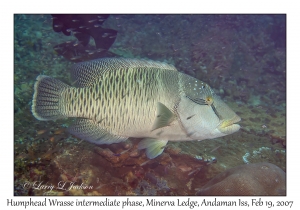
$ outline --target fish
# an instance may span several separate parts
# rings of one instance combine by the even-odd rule
[[[34,117],[38,120],[44,121],[71,118],[76,118],[75,122],[67,128],[70,133],[81,139],[97,144],[111,144],[125,141],[131,137],[143,139],[138,143],[138,150],[144,150],[149,159],[153,159],[161,154],[169,141],[187,141],[211,139],[231,134],[238,131],[240,127],[237,123],[242,119],[220,99],[209,85],[193,77],[178,71],[175,66],[166,63],[144,59],[126,58],[102,58],[74,64],[71,69],[71,77],[74,82],[75,87],[64,83],[57,79],[44,75],[38,75],[35,83],[31,110]]]
[[[72,62],[76,62],[75,63],[84,61],[91,60],[103,57],[113,57],[117,56],[116,54],[109,51],[107,49],[99,48],[98,49],[93,46],[89,45],[85,46],[82,45],[82,42],[78,41],[67,41],[63,43],[55,46],[54,45],[54,49],[58,55],[63,55],[64,57]],[[92,53],[89,52],[94,52]]]
[[[73,56],[75,57],[71,57],[70,60],[74,61],[80,59],[81,59],[82,56]]]
[[[106,57],[110,56],[113,52],[106,52],[112,45],[116,39],[118,31],[113,29],[103,28],[102,25],[105,21],[110,15],[108,14],[99,15],[95,14],[52,14],[53,19],[52,20],[53,22],[52,27],[55,32],[61,32],[67,36],[75,36],[78,44],[75,44],[74,46],[63,43],[54,46],[54,49],[58,55],[61,55],[68,60],[74,62],[79,62],[98,58],[102,57]],[[85,50],[89,50],[90,48],[101,49],[106,49],[101,53],[96,53],[92,55],[85,53]],[[95,47],[93,44],[89,44],[92,37],[93,41],[94,39]],[[74,57],[79,56],[80,54],[80,59],[74,59]],[[109,38],[107,34],[110,34]]]
[[[93,19],[95,20],[90,20],[87,22],[91,23],[97,21],[97,19]]]
[[[68,32],[70,32],[76,30],[76,28],[70,28],[65,30]]]
[[[108,36],[110,34],[108,33],[104,33],[102,36],[103,38]]]

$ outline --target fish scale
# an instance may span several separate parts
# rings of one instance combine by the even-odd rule
[[[122,126],[117,127],[115,121],[118,121],[122,118],[129,118],[128,126],[134,130],[139,126],[146,126],[147,122],[149,124],[150,117],[153,119],[156,107],[154,100],[148,102],[146,105],[150,107],[154,107],[154,109],[151,116],[148,108],[138,109],[136,113],[130,112],[124,112],[133,104],[137,107],[144,107],[147,98],[149,99],[155,97],[155,93],[160,92],[163,87],[159,83],[156,76],[151,78],[154,72],[159,73],[155,68],[154,70],[145,72],[141,69],[128,69],[126,72],[128,85],[123,87],[120,78],[124,78],[125,71],[118,71],[114,74],[104,74],[102,80],[98,82],[91,87],[79,88],[70,88],[66,90],[62,97],[69,101],[73,101],[73,103],[66,107],[63,113],[71,117],[79,117],[93,119],[97,122],[102,119],[106,119],[101,122],[100,126],[107,128],[109,132],[121,134],[124,134],[126,127]],[[136,119],[131,116],[138,115],[144,116],[147,118],[142,118]],[[126,97],[123,97],[123,94],[118,94],[119,92],[128,93]],[[99,97],[96,101],[92,94],[94,94]],[[96,113],[91,110],[97,110],[97,106],[99,111]],[[152,86],[148,84],[152,82]],[[118,105],[117,108],[113,106]],[[147,88],[143,86],[149,86]],[[75,97],[79,95],[81,97]]]

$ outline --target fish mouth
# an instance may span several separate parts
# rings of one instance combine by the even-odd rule
[[[240,129],[240,125],[238,124],[234,124],[240,121],[242,119],[237,115],[235,115],[232,119],[228,120],[224,120],[218,127],[218,131],[219,129],[222,133],[226,134],[230,134],[235,132],[239,130]]]

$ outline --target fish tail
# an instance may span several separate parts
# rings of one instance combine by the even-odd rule
[[[37,80],[35,83],[34,87],[34,91],[32,103],[32,112],[35,118],[39,120],[43,120],[45,121],[50,120],[54,120],[63,118],[67,117],[61,112],[61,92],[70,87],[66,84],[58,80],[48,76],[43,75],[39,75],[36,79]]]

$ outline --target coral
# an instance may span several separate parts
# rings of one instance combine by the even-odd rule
[[[256,150],[254,150],[251,152],[249,153],[248,151],[243,157],[243,159],[244,163],[248,164],[250,163],[265,162],[269,162],[271,161],[275,163],[281,168],[285,170],[285,166],[286,162],[284,161],[285,159],[286,151],[282,149],[280,150],[267,147],[261,147]]]
[[[124,178],[124,181],[128,183],[132,183],[136,181],[137,179],[137,178],[133,173],[131,170]]]
[[[51,190],[48,191],[42,194],[45,196],[63,196],[66,194],[64,192],[55,190],[53,190],[49,191]]]
[[[74,178],[73,179],[75,182],[77,179],[81,178],[81,179],[86,185],[90,185],[95,177],[94,171],[90,168],[86,168],[81,171],[79,176],[77,177],[75,174],[75,181]]]
[[[134,191],[137,195],[145,195],[149,196],[154,195],[165,195],[169,194],[170,190],[167,181],[157,177],[153,174],[148,172],[148,173],[145,174],[145,179],[139,182]]]
[[[143,195],[152,196],[157,194],[157,190],[146,181],[144,180],[142,180],[135,189],[134,192],[138,195]]]
[[[218,175],[211,180],[198,191],[197,190],[196,195],[236,195],[234,196],[243,195],[269,195],[267,196],[276,195],[286,195],[286,175],[284,171],[275,165],[270,163],[257,163],[251,164],[242,165],[229,169]]]
[[[192,49],[193,57],[193,62],[199,66],[202,71],[198,71],[196,75],[197,77],[207,81],[211,85],[216,88],[218,88],[218,84],[222,80],[229,75],[232,65],[234,57],[233,56],[234,45],[232,45],[234,40],[235,34],[233,30],[222,30],[221,35],[219,27],[214,27],[209,29],[204,36],[200,37],[199,41],[195,43]]]
[[[165,151],[171,155],[176,155],[180,154],[181,150],[181,148],[175,146],[175,145],[172,144],[168,146],[165,150]]]
[[[76,189],[76,186],[74,186],[74,189],[70,189],[69,192],[70,195],[76,196],[80,196],[84,195],[84,191],[81,189]]]

